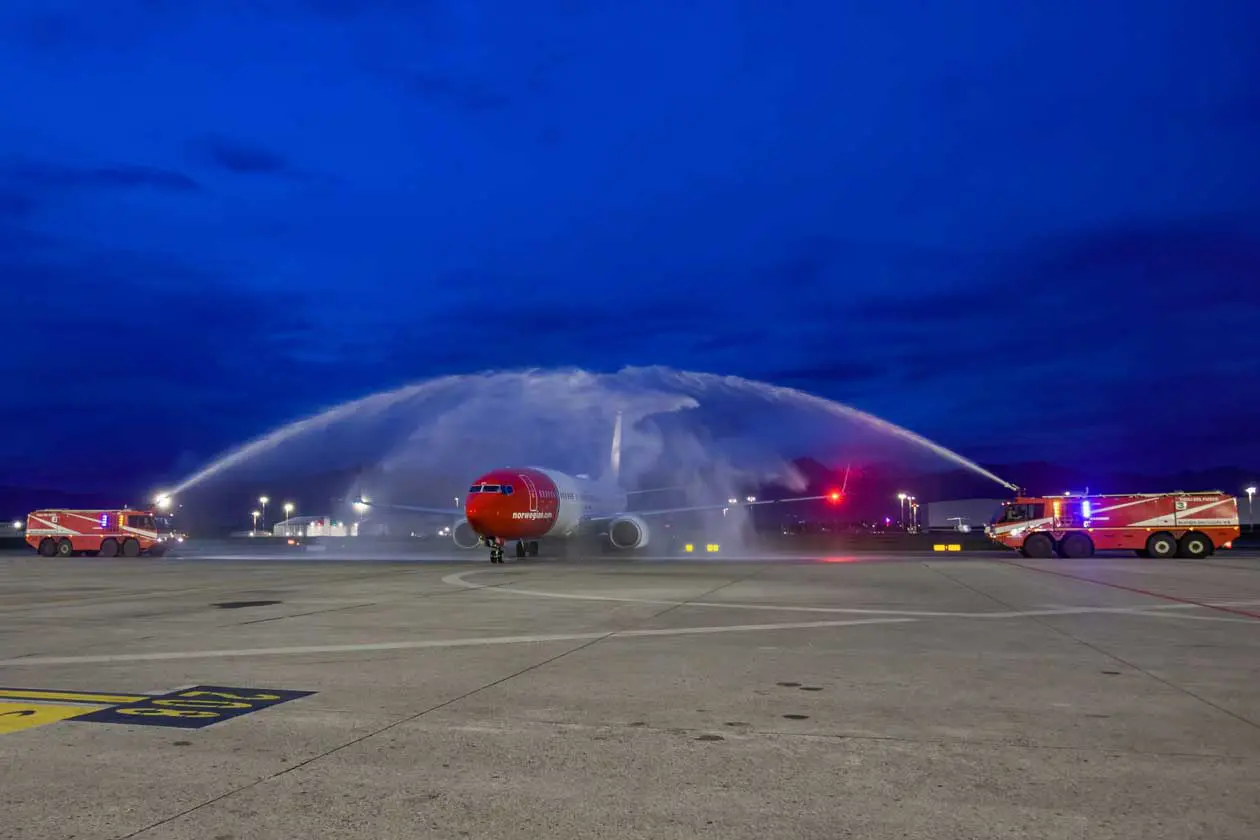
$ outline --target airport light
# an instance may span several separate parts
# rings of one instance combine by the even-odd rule
[[[253,523],[251,531],[251,535],[252,534],[257,531],[258,523],[258,519],[260,515],[260,511],[255,510],[250,513],[253,518]]]
[[[286,502],[283,507],[286,517],[289,518],[295,509],[295,504],[291,502]]]
[[[172,498],[167,494],[158,494],[154,499],[154,503],[159,510],[169,510],[172,505]]]
[[[23,522],[19,520],[13,520],[12,525],[13,529],[17,530],[21,530],[23,527]]]
[[[1249,519],[1251,519],[1251,529],[1254,533],[1256,529],[1256,524],[1254,514],[1253,500],[1258,488],[1255,485],[1247,487],[1244,491],[1248,497],[1248,509]]]
[[[897,495],[900,505],[899,519],[899,523],[903,528],[905,525],[905,510],[907,499],[910,498],[908,494],[904,492],[899,492]]]
[[[751,495],[750,495],[746,497],[746,501],[749,503],[755,503],[756,501],[756,497]]]

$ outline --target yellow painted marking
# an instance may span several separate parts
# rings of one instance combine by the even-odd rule
[[[8,703],[0,702],[0,734],[6,734],[68,719],[81,715],[92,713],[94,709],[82,706],[47,705],[36,703]]]
[[[138,702],[148,699],[148,695],[123,695],[90,693],[69,691],[14,689],[0,688],[0,699],[35,700],[55,700],[109,705]]]

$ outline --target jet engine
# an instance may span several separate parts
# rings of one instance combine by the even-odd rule
[[[609,539],[613,547],[620,550],[636,549],[646,547],[649,541],[650,532],[646,522],[638,516],[626,515],[615,519],[610,523],[608,533]]]
[[[480,543],[480,538],[466,519],[461,518],[454,523],[451,530],[453,541],[458,548],[465,549],[469,549],[476,548]]]

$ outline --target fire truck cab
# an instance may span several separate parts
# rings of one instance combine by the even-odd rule
[[[1171,557],[1204,558],[1222,548],[1230,548],[1241,532],[1236,498],[1219,491],[1108,495],[1067,494],[1047,497],[1020,497],[1005,503],[985,530],[991,539],[1028,557],[1052,557],[1079,558],[1092,556],[1095,551],[1130,550],[1142,557],[1167,558]]]
[[[133,557],[142,555],[161,556],[166,552],[167,541],[159,530],[158,514],[150,510],[76,510],[52,509],[32,512],[28,516],[25,541],[44,557],[83,555],[110,557],[118,556]]]

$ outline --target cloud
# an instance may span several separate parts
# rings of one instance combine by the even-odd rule
[[[77,189],[91,190],[130,189],[149,189],[165,192],[188,193],[201,191],[202,187],[197,181],[185,174],[177,171],[141,165],[117,164],[98,166],[80,166],[30,161],[14,161],[0,167],[0,180],[16,187],[31,190]]]
[[[269,175],[292,174],[292,167],[288,160],[280,154],[258,146],[240,142],[216,135],[211,135],[193,143],[193,149],[211,165],[233,174],[250,175]]]

